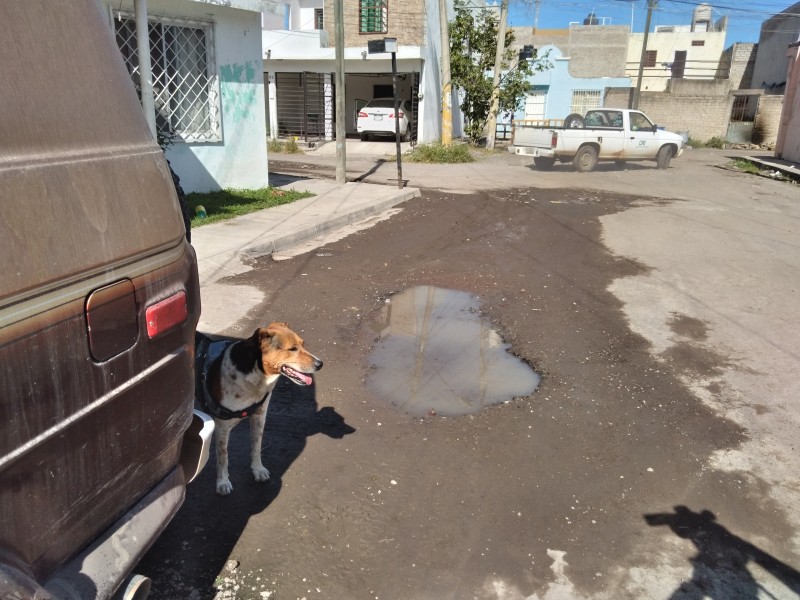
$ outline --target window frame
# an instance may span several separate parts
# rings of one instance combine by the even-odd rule
[[[642,65],[646,68],[655,68],[657,64],[657,50],[646,50],[645,53],[644,64]]]
[[[388,0],[359,0],[359,35],[384,34],[388,33]],[[374,16],[365,15],[365,11],[369,12],[374,11],[377,16],[379,13],[379,19],[378,26],[375,26],[374,21],[378,17]],[[372,27],[369,26],[372,22]]]
[[[190,143],[217,143],[223,141],[219,78],[216,71],[215,34],[215,20],[148,15],[148,28],[151,40],[150,58],[153,69],[153,78],[157,125],[159,138]],[[114,11],[114,32],[117,43],[137,92],[141,96],[138,59],[135,41],[135,16],[131,11]],[[201,126],[194,126],[195,117],[188,117],[188,126],[184,124],[191,110],[199,110],[201,114]],[[122,24],[127,25],[133,36],[132,44],[126,32],[121,33]],[[181,77],[180,68],[190,63],[189,69]],[[186,55],[196,53],[182,61],[180,55]],[[193,72],[191,68],[200,65],[200,69]],[[189,39],[194,40],[190,47],[186,45]],[[152,44],[154,37],[160,44]],[[201,38],[197,31],[203,32]]]

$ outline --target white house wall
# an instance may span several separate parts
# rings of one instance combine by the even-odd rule
[[[186,192],[217,190],[223,188],[260,188],[268,185],[264,83],[261,55],[261,13],[228,8],[214,4],[171,0],[149,0],[147,6],[149,15],[214,21],[214,44],[220,97],[222,142],[187,142],[177,141],[170,146],[166,153]],[[133,3],[114,0],[108,5],[113,10],[133,11]]]
[[[647,50],[657,52],[655,69],[645,68],[643,75],[642,91],[663,91],[667,89],[671,74],[670,68],[661,64],[674,62],[675,51],[687,51],[685,79],[714,79],[722,53],[725,49],[725,32],[651,32],[648,37]],[[640,62],[644,33],[634,33],[630,35],[627,54],[627,73],[632,79],[632,86],[636,86],[638,75],[638,66]],[[704,41],[704,46],[692,46],[693,41]],[[703,71],[697,71],[693,69],[702,66]]]

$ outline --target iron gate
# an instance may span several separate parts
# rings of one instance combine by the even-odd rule
[[[276,97],[278,128],[278,137],[286,137],[295,136],[307,142],[323,139],[326,133],[325,110],[326,99],[325,80],[324,74],[305,72],[301,73],[276,73]]]

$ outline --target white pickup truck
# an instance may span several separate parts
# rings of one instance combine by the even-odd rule
[[[682,155],[684,141],[682,136],[660,129],[642,112],[626,109],[598,109],[589,111],[583,117],[577,114],[569,115],[564,121],[564,127],[542,126],[538,121],[518,121],[514,123],[512,146],[508,149],[516,154],[533,156],[536,167],[544,170],[552,168],[556,161],[571,162],[578,172],[591,172],[600,160],[608,160],[623,164],[627,161],[655,160],[659,169],[667,169],[672,158]]]

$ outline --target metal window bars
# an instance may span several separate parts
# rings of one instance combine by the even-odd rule
[[[572,94],[572,101],[571,112],[583,115],[590,110],[596,109],[601,107],[601,94],[600,90],[574,90]]]
[[[388,0],[360,0],[359,29],[360,33],[386,33],[388,30]]]
[[[184,141],[197,142],[214,142],[221,141],[219,94],[219,84],[215,69],[213,22],[154,16],[148,16],[152,75],[156,110],[156,122],[159,135],[168,138],[178,137]],[[139,93],[139,64],[137,50],[135,21],[133,14],[120,11],[114,15],[116,39],[127,68]]]

